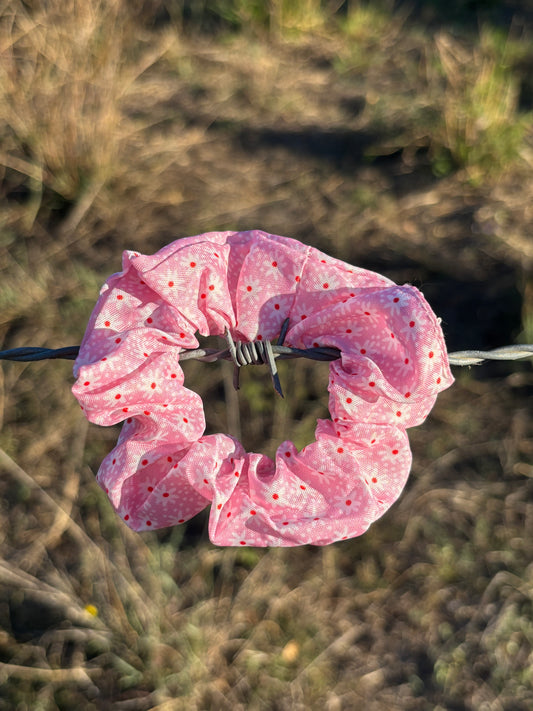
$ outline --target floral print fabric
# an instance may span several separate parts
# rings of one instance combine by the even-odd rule
[[[73,391],[89,421],[103,426],[124,422],[117,445],[104,460],[96,477],[119,515],[133,530],[148,530],[183,523],[210,504],[209,536],[216,545],[268,546],[321,545],[362,534],[401,495],[412,461],[406,429],[424,422],[439,392],[453,383],[440,324],[420,292],[411,285],[398,286],[381,275],[346,264],[295,240],[258,231],[242,232],[215,232],[177,240],[150,257],[131,251],[124,252],[122,270],[107,280],[91,317],[73,370],[77,379]],[[285,345],[301,348],[326,345],[340,349],[342,358],[329,364],[329,420],[318,420],[314,442],[300,451],[288,440],[279,445],[274,461],[260,453],[247,453],[236,439],[226,434],[206,434],[202,398],[185,386],[179,352],[200,346],[195,334],[224,336],[226,327],[236,341],[275,340],[286,317],[290,319]]]

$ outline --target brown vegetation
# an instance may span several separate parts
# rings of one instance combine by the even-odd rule
[[[345,260],[418,285],[442,319],[450,350],[533,341],[531,77],[531,19],[519,7],[504,32],[489,22],[473,30],[457,10],[458,25],[444,25],[437,2],[394,13],[388,3],[296,2],[128,2],[124,0],[5,0],[0,3],[0,332],[4,349],[26,345],[60,346],[79,343],[102,281],[119,267],[123,248],[152,253],[172,239],[213,229],[259,228],[300,239]],[[201,709],[369,709],[527,710],[533,703],[533,428],[529,411],[533,379],[529,363],[492,364],[458,373],[455,386],[441,395],[427,424],[410,432],[414,458],[412,475],[400,502],[363,537],[324,548],[236,550],[214,548],[207,539],[204,514],[185,526],[138,536],[121,524],[93,479],[100,461],[116,440],[117,429],[88,426],[70,392],[72,364],[53,361],[33,364],[4,363],[0,372],[0,709]],[[286,400],[275,399],[266,373],[246,371],[238,399],[230,386],[230,365],[187,364],[187,382],[205,398],[209,431],[233,431],[249,449],[271,453],[287,431],[299,447],[312,438],[316,417],[327,415],[325,365],[280,364]]]

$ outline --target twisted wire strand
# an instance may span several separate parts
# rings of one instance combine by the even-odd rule
[[[212,348],[198,348],[180,352],[180,360],[202,360],[208,362],[213,362],[219,360],[226,360],[235,361],[237,357],[239,367],[245,365],[267,363],[263,355],[268,347],[265,341],[256,341],[252,343],[235,343],[235,355],[233,355],[230,348],[219,350]],[[488,351],[471,350],[465,351],[455,351],[447,355],[451,366],[478,365],[488,360],[516,360],[533,357],[533,344],[527,343],[515,346],[505,346]],[[0,352],[0,360],[7,360],[23,362],[31,362],[40,360],[55,359],[76,360],[80,346],[67,346],[63,348],[43,348],[27,346],[23,348],[13,348]],[[335,360],[340,357],[340,351],[336,348],[323,347],[313,348],[293,348],[289,346],[275,345],[268,342],[273,355],[282,360],[290,358],[306,358],[326,361]]]
[[[448,354],[448,360],[451,365],[465,366],[481,364],[486,360],[516,360],[529,357],[533,357],[533,344],[523,344],[521,345],[500,347],[489,351],[471,350],[459,351]]]
[[[533,357],[533,344],[523,344],[512,346],[506,346],[487,351],[477,350],[456,351],[448,354],[450,364],[456,366],[468,366],[480,364],[488,360],[509,361]],[[48,359],[62,359],[75,360],[79,352],[79,346],[70,346],[57,349],[52,349],[40,347],[22,347],[0,351],[0,360],[5,360],[23,362],[31,362]],[[330,361],[340,358],[340,352],[337,348],[321,347],[305,349],[299,349],[281,345],[269,344],[273,354],[281,359],[290,359],[302,357],[315,360]],[[180,361],[194,359],[209,362],[213,362],[221,359],[235,361],[229,348],[223,350],[198,348],[191,350],[185,350],[180,353]],[[252,357],[247,344],[240,344],[239,357],[241,361],[239,365],[268,362],[258,355],[256,360],[247,360]],[[267,343],[255,341],[255,346],[261,343]]]

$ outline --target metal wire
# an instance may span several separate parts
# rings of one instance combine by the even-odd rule
[[[75,360],[79,352],[80,346],[71,346],[57,349],[51,349],[39,347],[24,347],[0,351],[0,360],[23,361],[35,361],[47,359],[64,359]]]
[[[501,347],[489,351],[469,350],[454,352],[448,354],[448,359],[451,365],[467,366],[480,364],[487,360],[516,360],[531,357],[533,357],[533,344],[524,344],[522,345]]]
[[[489,351],[469,350],[453,352],[448,354],[450,364],[456,366],[468,366],[481,364],[487,360],[515,360],[533,357],[533,344],[520,344],[522,345],[500,347]],[[22,362],[30,362],[48,359],[62,359],[75,360],[79,352],[79,346],[72,346],[56,349],[51,349],[39,347],[24,347],[0,351],[0,360],[6,360]],[[277,358],[286,359],[303,357],[309,359],[327,361],[338,359],[341,352],[336,348],[320,347],[305,349],[299,349],[281,345],[270,345],[272,352]],[[180,352],[180,361],[195,359],[210,362],[222,359],[236,362],[229,348],[221,350],[200,348]],[[258,354],[255,362],[250,354],[249,344],[240,344],[239,358],[247,360],[238,364],[267,363]],[[267,343],[255,341],[255,347],[260,343]]]

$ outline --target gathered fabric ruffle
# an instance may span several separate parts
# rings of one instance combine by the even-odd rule
[[[341,262],[295,240],[254,230],[246,232],[215,232],[177,240],[151,256],[125,251],[121,272],[107,279],[89,322],[74,369],[77,380],[72,390],[90,421],[103,426],[124,422],[117,445],[104,460],[96,477],[119,515],[133,530],[148,530],[184,523],[210,504],[209,539],[217,545],[288,546],[307,544],[321,545],[360,535],[395,502],[404,487],[412,461],[406,429],[424,422],[439,392],[453,384],[441,326],[421,293],[413,285],[398,286],[382,275]],[[196,334],[222,336],[227,329],[235,341],[276,340],[287,317],[290,321],[284,344],[295,348],[337,347],[342,358],[329,364],[329,420],[318,420],[314,442],[299,451],[289,440],[279,444],[274,461],[260,453],[247,453],[237,439],[225,434],[205,434],[204,406],[199,395],[185,387],[179,352],[199,347]]]

